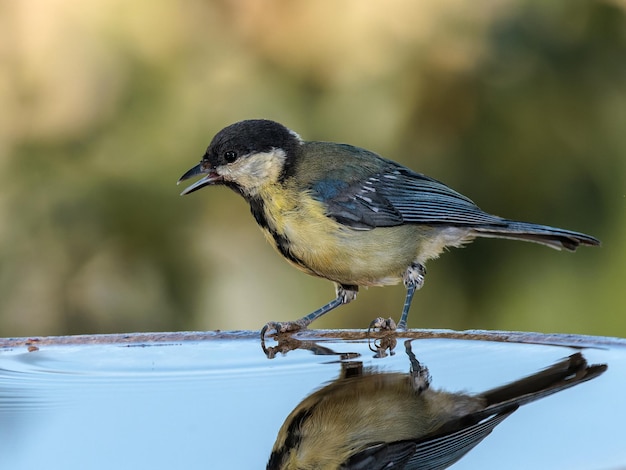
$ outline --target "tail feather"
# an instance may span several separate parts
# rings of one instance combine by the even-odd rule
[[[521,406],[595,378],[607,370],[607,364],[589,365],[581,353],[576,353],[537,373],[503,386],[482,393],[487,402],[486,410],[499,411],[511,405]]]
[[[471,415],[477,422],[496,413],[507,412],[518,407],[535,401],[595,378],[604,373],[609,367],[605,364],[589,365],[581,353],[576,353],[539,372],[511,383],[485,392],[481,394],[486,401],[487,407]]]
[[[595,246],[599,246],[601,242],[597,239],[591,236],[581,233],[548,226],[516,221],[506,221],[506,224],[500,225],[494,225],[474,226],[472,230],[475,236],[493,238],[503,238],[527,241],[542,244],[558,250],[565,249],[571,251],[575,251],[580,245]]]

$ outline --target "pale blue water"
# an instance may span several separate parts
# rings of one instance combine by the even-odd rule
[[[197,341],[148,342],[125,344],[78,344],[56,345],[36,344],[39,349],[29,353],[26,347],[0,339],[0,469],[169,469],[223,468],[246,469],[265,468],[275,437],[286,416],[308,395],[340,375],[340,355],[316,355],[308,350],[296,350],[269,360],[264,355],[255,332]],[[608,371],[595,379],[518,409],[453,468],[458,469],[605,469],[626,468],[626,395],[626,342],[599,339],[597,347],[570,348],[566,346],[435,338],[412,340],[413,353],[430,369],[433,387],[450,391],[479,392],[532,374],[579,350],[590,363],[608,363]],[[349,360],[375,366],[382,372],[408,372],[409,362],[400,337],[395,355],[375,359],[365,340],[344,340],[325,337],[317,343],[338,353],[355,353]],[[306,340],[315,340],[314,333],[305,334]]]

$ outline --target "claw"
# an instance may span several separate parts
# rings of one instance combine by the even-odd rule
[[[378,329],[388,331],[394,331],[398,328],[395,322],[392,318],[385,319],[381,317],[377,317],[377,318],[373,320],[370,324],[368,328],[368,335],[370,330],[378,328]]]
[[[286,333],[291,333],[306,328],[306,325],[297,322],[269,322],[263,326],[260,332],[261,344],[263,351],[269,359],[273,359],[276,355],[277,352],[285,353],[293,349],[297,349],[301,343],[301,342],[289,336],[280,336]],[[266,347],[265,342],[265,335],[275,336],[279,344],[275,347]]]
[[[260,333],[262,341],[266,335],[278,334],[295,332],[307,327],[297,322],[269,322],[263,326]],[[274,333],[271,333],[273,329]]]
[[[385,319],[381,317],[378,317],[371,322],[367,331],[368,344],[371,351],[376,353],[374,357],[379,358],[383,358],[387,356],[387,349],[390,355],[394,355],[395,354],[394,350],[397,342],[395,331],[397,327],[395,321],[391,318]],[[374,340],[374,347],[372,347],[370,333],[374,329],[378,329],[385,332],[381,338]]]
[[[263,341],[265,337],[267,332],[270,331],[271,333],[271,329],[273,329],[277,331],[275,327],[273,326],[272,322],[270,322],[265,325],[262,328],[260,332],[261,340]]]

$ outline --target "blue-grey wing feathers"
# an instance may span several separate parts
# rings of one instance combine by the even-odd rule
[[[349,227],[360,230],[367,230],[379,227],[389,227],[404,224],[444,225],[468,227],[474,236],[518,239],[544,244],[553,248],[575,250],[580,244],[591,245],[599,245],[599,240],[584,234],[542,225],[513,221],[484,212],[473,201],[434,179],[389,162],[388,167],[365,178],[352,182],[330,179],[316,183],[312,188],[313,197],[325,203],[328,216]]]
[[[365,179],[349,184],[339,180],[324,181],[313,186],[314,196],[326,204],[328,216],[355,228],[367,229],[400,225],[406,223],[471,225],[486,224],[506,225],[504,219],[486,213],[479,208],[469,199],[438,181],[421,174],[400,167],[394,169],[374,174]]]

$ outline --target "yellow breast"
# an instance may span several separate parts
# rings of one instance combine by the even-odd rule
[[[259,193],[264,202],[264,213],[267,224],[264,232],[268,240],[289,262],[305,272],[343,284],[370,286],[395,284],[401,281],[402,275],[408,266],[419,257],[421,241],[424,237],[421,231],[434,229],[412,225],[404,225],[366,230],[354,230],[326,216],[323,203],[312,198],[309,193],[273,185],[262,189]]]

